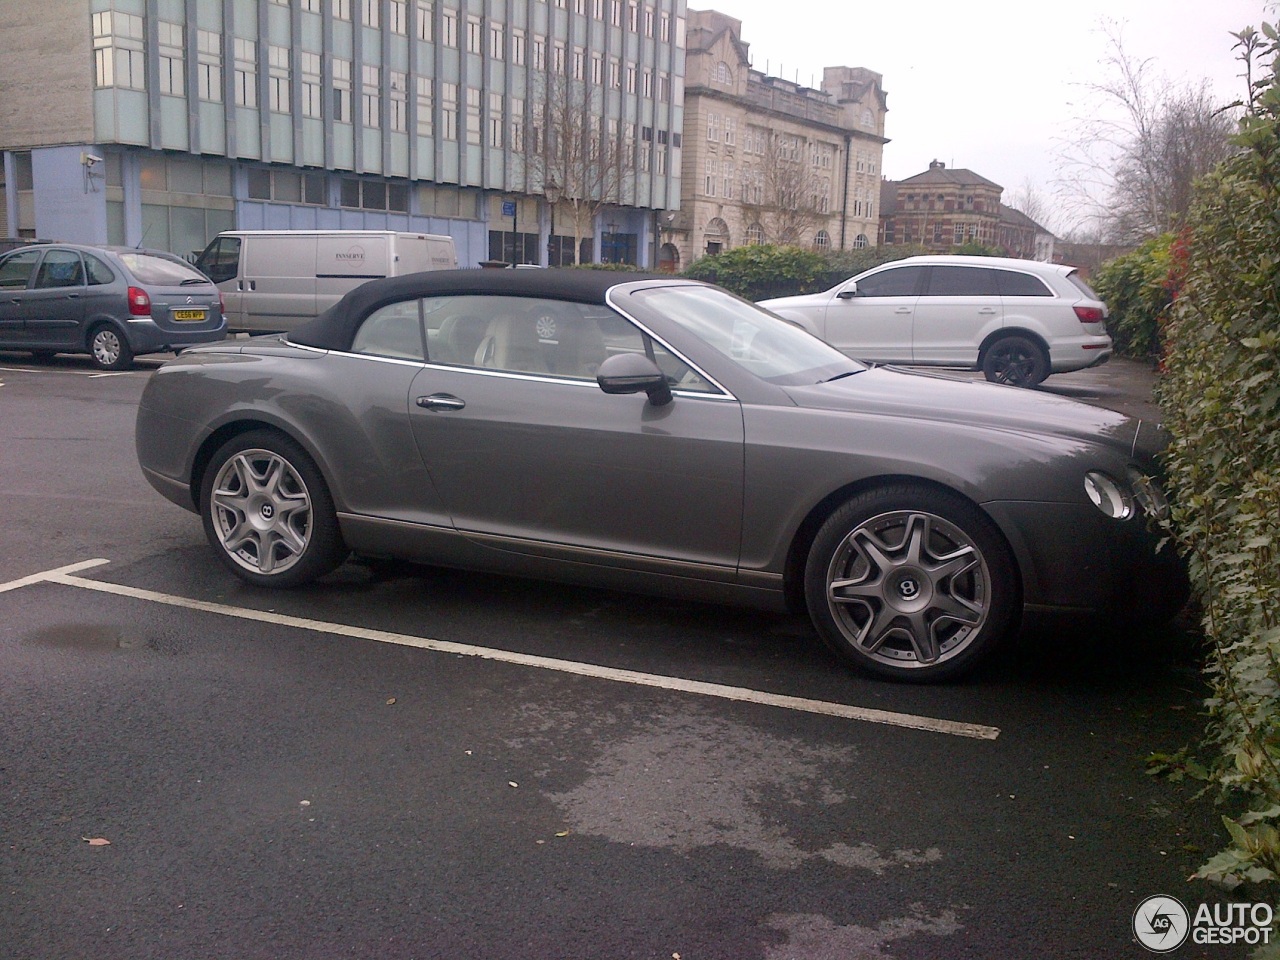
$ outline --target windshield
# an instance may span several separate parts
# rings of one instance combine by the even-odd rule
[[[755,376],[778,385],[812,384],[865,369],[862,365],[802,330],[753,304],[713,287],[678,285],[636,290],[632,295],[644,308],[673,321]]]

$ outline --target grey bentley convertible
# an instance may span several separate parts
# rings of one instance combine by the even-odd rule
[[[287,587],[322,577],[354,553],[660,594],[807,611],[821,637],[843,658],[873,673],[912,681],[951,678],[986,656],[1026,613],[1159,619],[1176,613],[1186,596],[1185,570],[1169,549],[1158,551],[1150,520],[1166,508],[1156,482],[1157,429],[1121,415],[1040,393],[862,365],[772,314],[713,286],[679,279],[602,272],[473,270],[426,273],[370,282],[292,333],[190,348],[155,372],[140,402],[136,448],[145,477],[168,499],[201,515],[210,544],[232,572],[255,585]]]

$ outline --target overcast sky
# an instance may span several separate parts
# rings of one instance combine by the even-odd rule
[[[715,9],[741,20],[754,68],[818,87],[824,65],[862,66],[882,74],[888,97],[883,173],[896,180],[924,171],[932,159],[967,168],[1004,186],[1006,203],[1030,181],[1039,193],[1051,198],[1058,173],[1061,143],[1080,119],[1097,110],[1097,100],[1082,85],[1106,79],[1104,61],[1112,49],[1102,26],[1107,19],[1122,26],[1124,49],[1132,61],[1153,60],[1148,72],[1179,85],[1208,79],[1222,102],[1240,98],[1245,90],[1229,33],[1277,17],[1275,3],[1258,0],[1084,0],[1051,4],[1038,0],[897,0],[852,4],[826,0],[693,0],[692,9]]]

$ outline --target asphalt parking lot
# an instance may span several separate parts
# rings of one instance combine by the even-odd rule
[[[863,678],[838,666],[799,619],[435,569],[344,567],[321,583],[291,592],[257,591],[229,577],[206,546],[198,521],[149,490],[132,459],[132,415],[149,369],[103,377],[69,356],[40,367],[0,354],[0,677],[0,958],[394,957],[628,957],[679,958],[1140,957],[1130,924],[1141,899],[1163,892],[1193,904],[1223,895],[1184,879],[1218,842],[1213,807],[1145,774],[1146,752],[1175,749],[1198,735],[1203,690],[1194,638],[1176,629],[1138,636],[1099,629],[1029,637],[970,681],[915,689]],[[1048,380],[1043,389],[1150,415],[1150,370],[1123,362]],[[1244,949],[1186,945],[1174,957],[1238,957]]]

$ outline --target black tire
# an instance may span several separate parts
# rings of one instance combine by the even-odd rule
[[[104,370],[122,370],[131,368],[134,356],[132,349],[127,340],[115,327],[104,323],[93,328],[89,335],[88,346],[91,359],[96,366]]]
[[[989,346],[983,357],[982,368],[984,375],[988,381],[1023,387],[1032,387],[1043,381],[1049,373],[1049,362],[1045,351],[1034,341],[1024,336],[1012,335],[997,340]]]
[[[285,588],[297,586],[329,573],[343,562],[349,552],[342,540],[331,495],[315,463],[296,442],[280,434],[266,430],[250,432],[231,439],[216,451],[204,475],[200,495],[200,511],[208,540],[224,564],[243,580],[258,586]]]
[[[985,515],[959,496],[924,486],[905,484],[866,491],[842,505],[822,525],[810,549],[805,570],[805,597],[810,616],[824,642],[842,658],[861,669],[884,677],[911,682],[928,682],[955,678],[991,654],[1013,625],[1020,601],[1013,556],[999,531]]]

